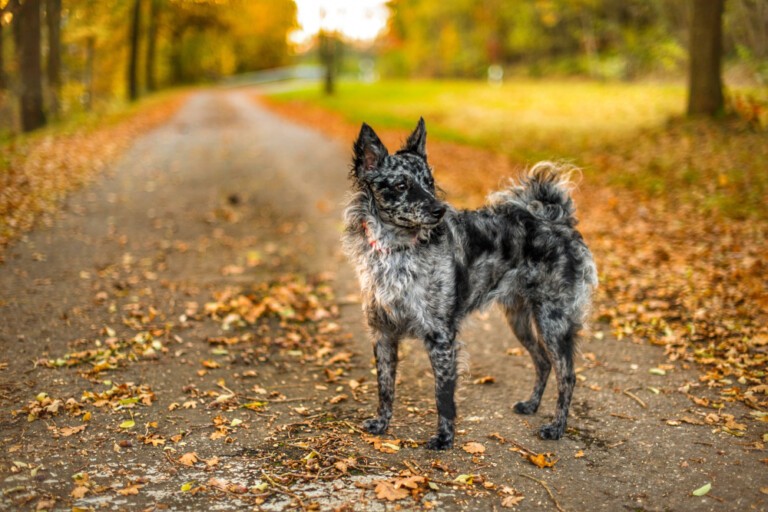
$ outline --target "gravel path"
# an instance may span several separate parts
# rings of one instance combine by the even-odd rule
[[[739,428],[750,411],[739,404],[728,404],[725,413],[734,415],[728,428],[716,409],[700,405],[717,397],[698,385],[696,372],[667,365],[661,349],[616,340],[598,324],[583,344],[568,434],[559,442],[540,441],[534,434],[554,410],[554,385],[549,388],[537,416],[514,416],[511,405],[528,395],[533,382],[533,368],[494,310],[472,318],[463,332],[469,369],[460,391],[457,447],[449,453],[431,453],[421,446],[434,428],[433,382],[427,359],[417,341],[404,346],[394,423],[388,437],[399,449],[387,454],[355,429],[375,408],[375,378],[371,372],[372,351],[362,326],[354,278],[338,244],[349,151],[319,134],[287,122],[262,109],[247,89],[194,93],[171,121],[138,139],[100,182],[70,198],[53,228],[40,228],[10,250],[0,271],[0,473],[0,509],[13,509],[228,510],[258,506],[271,511],[315,504],[321,509],[500,509],[506,496],[524,496],[517,509],[608,510],[768,510],[765,431]],[[273,282],[332,279],[341,316],[328,324],[340,330],[326,354],[313,356],[305,345],[288,349],[220,348],[211,338],[243,335],[249,329],[222,331],[222,323],[205,316],[205,303],[220,301],[224,290],[247,290],[256,283]],[[38,396],[83,402],[83,392],[102,393],[119,383],[149,386],[154,396],[146,407],[129,399],[100,408],[88,402],[91,419],[63,409],[28,422],[29,409],[14,416]],[[109,339],[130,340],[147,332],[159,342],[143,357],[116,362],[114,369],[82,375],[92,364],[48,369],[43,362],[61,360],[65,354],[103,347]],[[395,478],[404,471],[428,476],[434,484],[394,503],[377,498],[376,482]],[[554,467],[538,468],[524,454],[549,454]],[[243,407],[251,394],[266,400],[257,412]],[[485,453],[472,455],[461,448],[468,442],[482,443]],[[471,485],[450,485],[460,475],[475,475]],[[229,391],[236,393],[240,407],[224,407]],[[691,494],[709,482],[712,488],[704,497]],[[191,452],[200,460],[188,466],[180,459]],[[274,336],[257,330],[253,336]]]

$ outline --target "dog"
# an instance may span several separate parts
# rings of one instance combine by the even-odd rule
[[[350,175],[352,190],[344,215],[346,225],[342,239],[344,250],[356,268],[362,293],[364,315],[373,337],[378,386],[378,415],[364,422],[365,431],[377,435],[386,432],[392,416],[399,344],[404,337],[421,338],[428,352],[434,375],[438,420],[437,433],[427,441],[426,448],[440,451],[453,447],[456,413],[454,396],[457,384],[457,333],[464,318],[473,311],[498,302],[514,334],[531,355],[536,371],[536,383],[529,399],[514,404],[514,412],[528,415],[537,412],[552,366],[557,377],[558,397],[554,420],[540,429],[540,438],[556,440],[564,434],[575,381],[574,358],[578,333],[583,325],[597,281],[597,270],[591,253],[575,226],[574,205],[570,195],[568,174],[563,167],[549,162],[538,163],[511,188],[493,195],[490,204],[477,210],[456,210],[439,198],[426,153],[426,127],[422,117],[400,150],[391,155],[372,128],[364,123],[353,146],[354,155]]]

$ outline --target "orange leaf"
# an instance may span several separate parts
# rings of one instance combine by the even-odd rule
[[[461,448],[466,452],[472,454],[481,454],[485,452],[485,448],[482,444],[475,442],[468,442]]]
[[[188,452],[181,456],[178,460],[178,462],[184,465],[189,466],[193,466],[199,459],[195,452]]]
[[[405,498],[409,496],[409,490],[402,488],[396,488],[394,484],[389,480],[383,480],[378,483],[375,488],[375,491],[377,498],[389,501],[396,501]]]
[[[540,468],[552,467],[556,464],[559,459],[551,459],[551,454],[545,454],[526,454],[526,458],[535,465]]]

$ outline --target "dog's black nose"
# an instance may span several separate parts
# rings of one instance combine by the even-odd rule
[[[433,208],[431,212],[433,216],[437,218],[437,219],[441,219],[444,215],[446,211],[446,207],[443,205],[438,205]]]

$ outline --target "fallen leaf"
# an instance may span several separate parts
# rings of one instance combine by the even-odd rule
[[[134,427],[136,422],[132,419],[129,420],[126,420],[122,422],[119,426],[120,428],[125,429],[130,429]]]
[[[524,495],[510,495],[502,497],[501,506],[504,508],[512,508],[516,506],[524,499]]]
[[[468,485],[472,485],[474,480],[474,478],[478,475],[470,474],[461,474],[454,478],[454,481],[460,483]]]
[[[193,466],[199,459],[196,452],[187,452],[178,459],[178,462],[184,465],[189,466]]]
[[[699,497],[702,496],[706,495],[711,489],[711,483],[706,483],[706,484],[699,488],[693,491],[692,490],[692,495]]]
[[[408,497],[410,493],[406,488],[398,488],[389,480],[383,480],[378,483],[375,488],[375,491],[377,498],[389,501],[396,501]]]
[[[418,475],[413,475],[408,477],[400,478],[396,478],[394,482],[395,488],[399,488],[418,489],[420,484],[427,482],[424,476]]]
[[[84,497],[89,491],[88,487],[82,486],[76,486],[71,492],[70,494],[73,498],[78,499],[80,499]]]
[[[144,486],[140,484],[132,484],[117,490],[117,493],[124,496],[131,495],[139,495],[139,490]]]
[[[495,383],[495,378],[492,376],[483,376],[478,378],[473,381],[473,384],[480,385],[491,384]]]
[[[526,454],[526,458],[533,464],[540,468],[552,467],[557,463],[559,459],[552,459],[553,454],[547,454],[541,453],[539,454]]]
[[[481,454],[485,452],[485,448],[482,444],[475,442],[468,442],[461,448],[466,452],[472,454]]]
[[[73,427],[64,427],[58,430],[59,434],[64,437],[67,437],[84,431],[87,425],[81,425]]]

